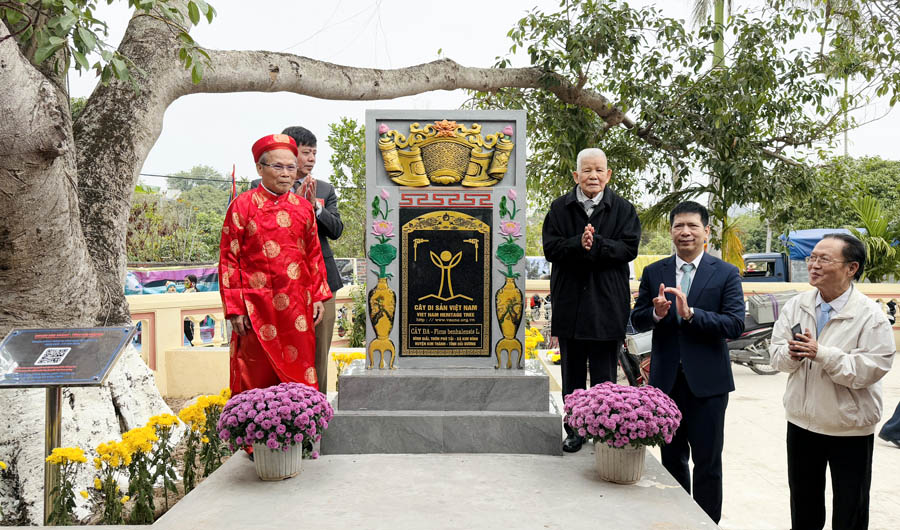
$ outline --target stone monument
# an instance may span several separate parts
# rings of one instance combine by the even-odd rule
[[[324,453],[505,452],[559,454],[561,418],[549,401],[549,379],[537,360],[525,361],[523,317],[525,284],[525,111],[423,111],[371,110],[366,113],[367,169],[367,252],[370,267],[367,278],[367,358],[341,375],[335,416],[321,445]]]

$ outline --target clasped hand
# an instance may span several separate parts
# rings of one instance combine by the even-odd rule
[[[588,223],[585,227],[584,231],[582,235],[581,242],[582,247],[587,251],[591,250],[594,239],[594,228],[592,224]]]
[[[802,360],[804,358],[815,359],[818,347],[817,341],[812,336],[811,331],[807,328],[804,333],[794,335],[794,340],[788,340],[789,351],[791,358],[796,361]]]
[[[659,287],[659,292],[657,297],[652,299],[656,316],[660,319],[664,318],[670,309],[672,302],[666,298],[665,294],[674,294],[676,299],[676,310],[678,315],[683,319],[690,319],[692,316],[687,300],[687,296],[680,288],[672,287],[666,287],[661,283]]]
[[[308,200],[315,210],[316,202],[317,184],[315,179],[309,174],[301,184],[299,189],[298,194]]]

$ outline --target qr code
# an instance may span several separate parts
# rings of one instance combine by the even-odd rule
[[[46,348],[35,362],[35,366],[40,366],[57,365],[61,364],[71,350],[72,349],[67,347],[65,348]]]

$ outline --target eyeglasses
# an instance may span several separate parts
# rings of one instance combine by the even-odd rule
[[[260,165],[271,168],[277,172],[285,171],[285,170],[291,173],[296,172],[299,166],[294,165],[290,165],[286,166],[278,164],[270,164],[259,162]]]
[[[847,263],[846,261],[836,260],[827,257],[821,256],[811,255],[805,258],[805,262],[808,264],[813,264],[817,262],[823,266],[827,266],[834,263]]]

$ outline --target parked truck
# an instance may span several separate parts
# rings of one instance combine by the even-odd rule
[[[744,254],[744,271],[742,271],[743,281],[748,282],[807,282],[809,278],[805,260],[815,246],[826,234],[835,233],[850,234],[848,229],[810,229],[791,231],[787,236],[781,235],[780,239],[788,249],[789,253],[752,253]]]

